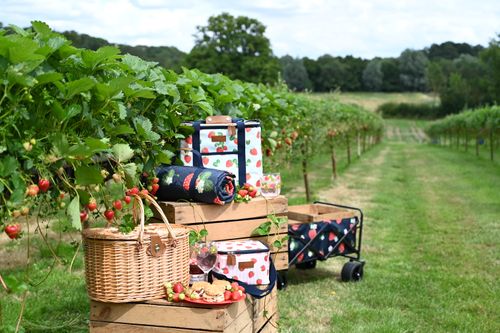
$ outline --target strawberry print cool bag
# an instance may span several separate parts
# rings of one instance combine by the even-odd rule
[[[212,116],[203,121],[196,121],[184,124],[194,128],[194,133],[189,137],[181,141],[180,150],[180,157],[183,164],[189,166],[204,167],[227,171],[235,175],[237,184],[241,186],[248,183],[255,187],[260,188],[260,180],[262,173],[261,126],[259,121],[234,118],[227,116]]]
[[[277,274],[274,266],[271,260],[269,248],[260,241],[250,240],[238,240],[234,241],[223,241],[217,242],[217,248],[218,252],[216,265],[212,271],[213,276],[219,279],[223,279],[237,282],[244,287],[247,293],[257,298],[263,297],[269,293],[273,289],[276,282]],[[268,285],[264,288],[257,288],[258,285]]]

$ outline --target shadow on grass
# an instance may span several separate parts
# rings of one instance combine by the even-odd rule
[[[292,286],[301,284],[306,283],[312,283],[327,279],[331,279],[333,278],[340,282],[340,276],[339,272],[336,272],[319,267],[312,269],[302,269],[290,268],[288,271],[288,285]]]

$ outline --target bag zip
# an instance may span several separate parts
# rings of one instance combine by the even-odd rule
[[[218,254],[243,254],[260,253],[269,252],[269,249],[250,249],[246,250],[228,251],[218,251]]]

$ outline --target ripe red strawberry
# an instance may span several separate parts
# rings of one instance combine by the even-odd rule
[[[224,300],[226,301],[231,300],[232,292],[228,290],[227,289],[224,293]]]
[[[193,158],[189,155],[185,155],[184,158],[184,159],[186,163],[190,163],[192,159]]]
[[[121,210],[122,208],[122,204],[121,200],[115,200],[113,203],[113,207],[117,210]]]
[[[233,291],[231,296],[231,300],[234,301],[238,301],[241,297],[241,295],[239,291]]]
[[[187,191],[188,191],[190,187],[190,183],[194,175],[194,173],[191,173],[187,175],[183,182],[183,188]]]
[[[109,221],[113,220],[115,214],[113,210],[106,210],[104,214],[105,218]]]
[[[87,205],[87,209],[88,207],[89,211],[93,211],[97,208],[97,204],[95,200],[93,199],[92,198],[88,204]]]
[[[87,220],[88,219],[88,215],[86,211],[81,211],[80,214],[80,218],[81,222],[83,222]]]
[[[249,192],[249,196],[252,198],[255,198],[257,194],[257,190],[252,190],[254,191]]]
[[[229,168],[233,166],[233,162],[231,160],[227,160],[226,163],[226,167]]]
[[[232,291],[236,291],[239,290],[239,284],[236,282],[232,282],[231,285],[231,289]]]
[[[181,293],[185,290],[184,289],[183,285],[179,282],[178,282],[174,284],[172,290],[173,288],[174,293]]]
[[[242,197],[246,197],[244,196],[248,195],[248,191],[243,189],[242,189],[238,191],[238,194],[242,196]]]
[[[39,191],[39,187],[36,185],[33,184],[28,186],[26,193],[28,196],[32,196],[33,197],[37,195]]]
[[[126,204],[130,204],[131,200],[131,197],[127,195],[126,195],[123,200],[124,200]]]
[[[154,184],[153,183],[151,192],[154,196],[158,190],[160,186],[159,184]]]
[[[43,178],[39,180],[38,185],[39,189],[43,192],[45,192],[49,189],[50,185],[50,181],[46,179]]]
[[[125,193],[128,195],[137,195],[139,193],[139,189],[136,187],[134,187],[130,189]]]
[[[154,177],[152,180],[153,185],[154,184],[158,184],[159,182],[159,178],[158,177]]]
[[[4,230],[10,239],[14,239],[19,238],[21,231],[21,225],[19,224],[10,224],[12,225],[7,225]]]
[[[258,152],[256,148],[252,148],[250,151],[250,154],[254,156],[255,156],[259,153]]]
[[[139,192],[144,195],[149,195],[149,191],[146,189],[144,189]]]

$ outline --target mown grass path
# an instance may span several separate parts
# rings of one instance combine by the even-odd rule
[[[337,185],[321,194],[324,199],[335,202],[356,203],[365,209],[366,216],[363,255],[367,262],[364,281],[356,284],[338,282],[338,276],[344,260],[339,257],[319,264],[316,269],[307,271],[291,269],[289,275],[289,288],[280,294],[281,332],[499,332],[500,258],[499,244],[500,200],[500,166],[485,159],[476,159],[473,155],[419,143],[415,140],[405,140],[405,135],[399,135],[370,151],[347,171]],[[400,130],[416,133],[412,126]]]

